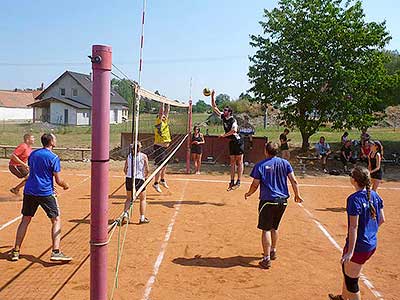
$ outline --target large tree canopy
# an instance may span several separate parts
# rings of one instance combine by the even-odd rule
[[[248,75],[252,84],[251,92],[262,101],[279,107],[288,125],[298,127],[303,137],[303,149],[308,146],[309,137],[314,134],[322,123],[332,123],[335,128],[352,127],[359,127],[370,124],[373,120],[373,113],[381,102],[380,91],[389,84],[387,72],[384,65],[386,57],[382,51],[390,39],[384,23],[366,22],[362,7],[361,1],[325,0],[280,0],[277,8],[270,11],[265,10],[264,19],[260,23],[264,32],[260,36],[252,35],[250,45],[257,49],[255,55],[250,58],[251,64]]]

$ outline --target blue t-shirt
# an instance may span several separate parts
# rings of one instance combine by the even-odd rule
[[[287,176],[293,172],[292,166],[290,164],[287,160],[277,157],[272,157],[259,162],[255,165],[250,175],[252,178],[260,180],[260,194],[259,199],[263,201],[276,202],[277,199],[282,198],[289,198],[289,195],[287,183]]]
[[[28,159],[28,163],[30,170],[29,176],[24,189],[24,194],[36,196],[49,196],[54,193],[53,178],[53,173],[57,173],[61,170],[59,157],[50,150],[45,148],[41,148],[32,152]]]
[[[350,223],[349,216],[359,216],[358,226],[357,233],[357,239],[355,248],[354,252],[367,252],[371,251],[376,248],[377,244],[377,237],[379,219],[381,218],[380,211],[383,207],[383,202],[382,200],[375,191],[371,190],[371,199],[375,208],[377,213],[377,217],[375,220],[371,218],[369,207],[369,203],[367,199],[367,194],[366,190],[362,190],[356,192],[349,196],[347,200],[347,204],[348,224]],[[346,247],[348,244],[348,235],[346,241]]]

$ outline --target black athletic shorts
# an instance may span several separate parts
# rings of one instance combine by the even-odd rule
[[[60,215],[57,199],[54,195],[46,196],[36,196],[24,194],[23,197],[23,206],[21,212],[23,216],[29,216],[33,217],[36,212],[38,207],[41,206],[46,213],[49,218],[54,218]]]
[[[202,147],[201,145],[197,145],[193,144],[191,147],[191,153],[194,154],[202,154]]]
[[[379,169],[379,170],[370,174],[370,177],[374,179],[382,180],[383,176],[383,173],[381,169]]]
[[[243,139],[236,140],[236,139],[234,140],[230,140],[229,145],[229,155],[240,155],[244,154],[244,144]]]
[[[126,186],[126,191],[132,191],[133,189],[132,178],[126,177],[125,188]],[[135,189],[136,191],[143,185],[145,181],[142,179],[135,179]],[[145,191],[146,187],[143,187],[145,188],[141,191]]]
[[[277,230],[279,226],[282,217],[284,213],[287,206],[287,199],[282,198],[274,201],[275,202],[269,201],[260,201],[259,204],[259,209],[258,207],[259,212],[258,229],[269,231],[273,229]]]
[[[155,164],[156,166],[160,166],[164,161],[167,157],[167,147],[165,147],[158,145],[154,145],[153,149],[154,151],[154,158]]]

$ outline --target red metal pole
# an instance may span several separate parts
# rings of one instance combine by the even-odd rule
[[[97,45],[93,45],[91,58],[93,74],[92,113],[92,148],[91,181],[91,243],[90,252],[91,256],[90,265],[90,300],[107,300],[107,246],[108,234],[107,230],[108,224],[108,202],[109,184],[108,180],[109,162],[109,141],[110,107],[110,74],[112,63],[112,50],[110,46]]]
[[[192,100],[189,101],[188,116],[188,128],[187,132],[188,134],[187,141],[187,145],[186,164],[186,173],[189,174],[190,174],[190,165],[191,159],[190,155],[191,141],[192,123]]]

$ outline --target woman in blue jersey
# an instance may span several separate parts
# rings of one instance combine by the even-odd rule
[[[371,181],[369,172],[365,167],[357,166],[351,171],[351,183],[354,187],[356,192],[350,195],[347,199],[348,231],[346,242],[341,260],[344,277],[344,282],[341,296],[329,294],[329,298],[333,300],[357,300],[361,299],[358,282],[364,264],[375,252],[377,245],[377,234],[379,226],[385,221],[382,200],[375,191],[371,190]]]

